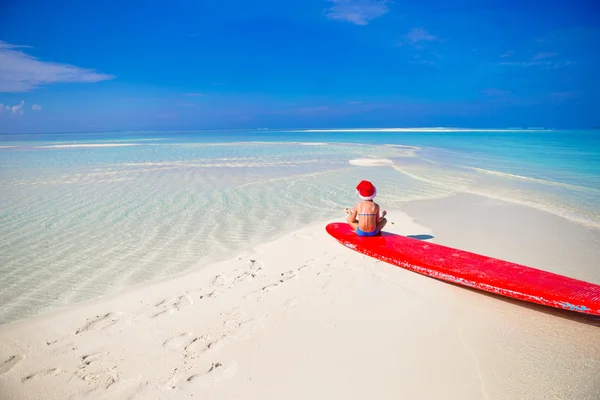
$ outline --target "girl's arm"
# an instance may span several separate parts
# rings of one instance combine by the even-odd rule
[[[347,218],[347,222],[349,223],[353,223],[357,220],[356,219],[358,212],[355,205],[353,209],[349,214]]]
[[[384,218],[387,213],[385,210],[382,212],[380,212],[380,207],[381,206],[377,205],[377,217],[376,219],[378,224],[380,223],[383,218]]]

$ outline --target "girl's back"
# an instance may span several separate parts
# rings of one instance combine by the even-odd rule
[[[357,218],[359,222],[359,228],[364,231],[367,232],[373,231],[377,225],[379,212],[379,206],[372,201],[362,201],[357,204]]]

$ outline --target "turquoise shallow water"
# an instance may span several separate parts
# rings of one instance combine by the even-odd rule
[[[0,322],[7,322],[108,292],[121,287],[155,279],[201,266],[310,223],[340,215],[341,210],[355,201],[354,187],[360,179],[372,179],[379,191],[378,201],[389,209],[411,200],[446,197],[463,191],[537,207],[593,228],[600,228],[600,131],[426,132],[185,131],[181,132],[147,132],[0,136],[0,278],[4,284],[0,297]]]

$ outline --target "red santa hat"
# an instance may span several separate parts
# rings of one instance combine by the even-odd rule
[[[360,182],[356,188],[357,192],[359,196],[362,200],[372,200],[376,195],[376,189],[372,183],[368,181],[364,180]]]

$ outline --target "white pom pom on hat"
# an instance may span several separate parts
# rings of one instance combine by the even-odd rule
[[[371,182],[364,180],[357,185],[356,189],[359,197],[363,200],[372,200],[376,195],[376,188]]]

